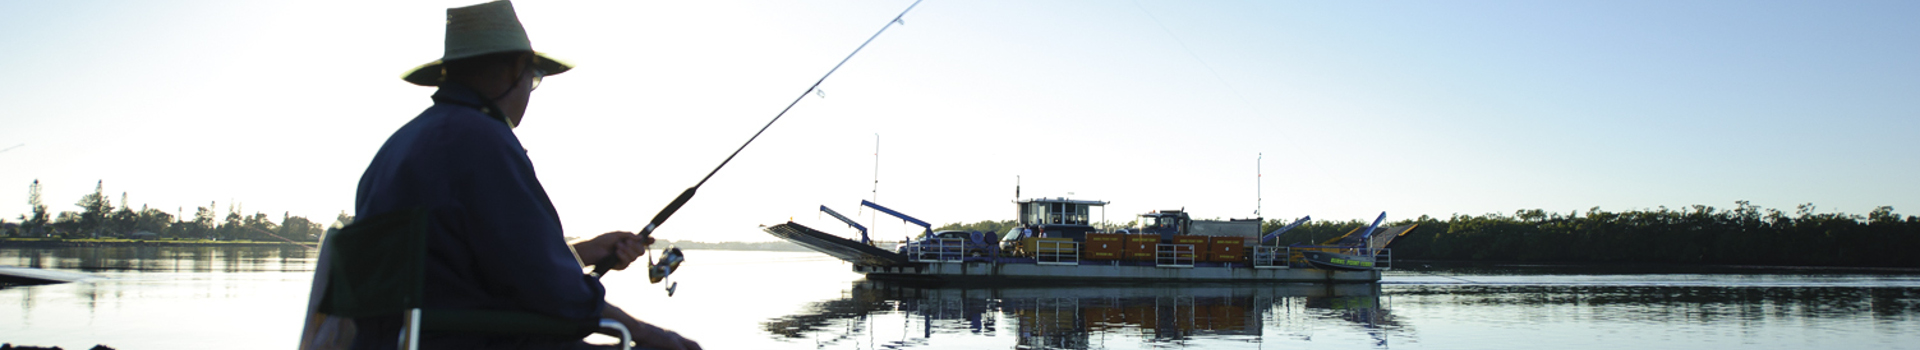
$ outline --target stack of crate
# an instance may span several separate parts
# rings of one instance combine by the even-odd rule
[[[1159,236],[1150,234],[1138,234],[1134,235],[1125,235],[1125,245],[1124,256],[1125,260],[1142,261],[1152,261],[1155,259],[1156,247],[1159,243]]]
[[[1206,255],[1202,261],[1219,262],[1241,262],[1247,260],[1246,246],[1245,248],[1246,237],[1209,236],[1209,243]]]
[[[1094,260],[1116,260],[1123,257],[1125,249],[1125,235],[1119,234],[1089,233],[1085,237],[1085,242],[1081,250],[1083,254],[1083,259]]]

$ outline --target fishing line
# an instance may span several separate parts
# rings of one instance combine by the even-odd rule
[[[922,0],[917,0],[898,15],[887,22],[882,28],[853,51],[801,94],[751,137],[697,183],[683,192],[658,213],[637,235],[646,237],[688,201],[702,185],[712,178],[722,168],[763,133],[809,94],[815,93],[823,82],[860,51],[894,24],[904,24],[902,17],[913,9]],[[592,275],[597,278],[605,275],[618,261],[617,255],[611,254],[597,263]]]
[[[1230,84],[1209,64],[1198,56],[1177,36],[1152,14],[1148,11],[1136,0],[1132,3],[1145,14],[1175,41],[1181,48],[1198,62],[1205,68],[1224,86],[1234,93],[1236,98],[1241,102],[1251,107],[1251,105],[1240,92]]]
[[[1240,90],[1236,88],[1226,80],[1205,60],[1200,57],[1162,22],[1142,5],[1138,0],[1133,0],[1133,4],[1166,33],[1187,53],[1211,73],[1221,85],[1227,88],[1241,104],[1256,116],[1257,120],[1259,115],[1266,115],[1270,114],[1250,102]],[[1304,149],[1287,138],[1274,138],[1286,143],[1291,149],[1298,150]]]
[[[1438,274],[1426,271],[1415,271],[1421,273],[1430,275],[1432,276],[1446,278],[1460,281],[1473,284],[1482,284],[1481,282],[1473,281],[1465,279],[1443,275]]]
[[[247,229],[257,232],[265,234],[280,239],[289,243],[297,245],[307,249],[311,249],[316,248],[316,246],[304,244],[261,229],[253,227],[247,227]]]
[[[702,266],[716,265],[748,265],[771,264],[797,263],[820,262],[839,261],[839,258],[829,257],[821,257],[817,258],[781,259],[758,260],[750,261],[722,262],[723,263],[703,263]]]

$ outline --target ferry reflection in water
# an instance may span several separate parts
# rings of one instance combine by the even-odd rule
[[[902,339],[886,344],[871,344],[883,348],[922,346],[937,342],[944,346],[985,340],[999,346],[1010,336],[1019,348],[1083,349],[1148,347],[1199,342],[1247,343],[1244,347],[1253,347],[1265,337],[1286,337],[1310,340],[1316,329],[1346,328],[1372,344],[1348,344],[1363,347],[1386,347],[1391,334],[1403,330],[1381,301],[1379,284],[1274,284],[1162,285],[962,288],[921,286],[896,282],[857,280],[846,297],[812,303],[799,313],[766,321],[762,328],[780,339],[813,339],[822,345],[863,341],[882,327],[901,327]],[[905,323],[884,325],[874,322],[874,317],[903,316]]]

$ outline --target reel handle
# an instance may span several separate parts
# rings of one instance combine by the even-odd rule
[[[697,185],[687,189],[660,211],[637,235],[644,239],[650,237],[651,233],[693,197],[698,187]],[[595,268],[591,275],[600,278],[610,271],[614,265],[619,263],[617,256],[611,254],[595,263]]]

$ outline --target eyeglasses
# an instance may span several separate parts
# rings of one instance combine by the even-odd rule
[[[542,83],[543,78],[548,73],[541,69],[535,68],[533,71],[533,76],[530,83],[529,91],[536,90]]]

